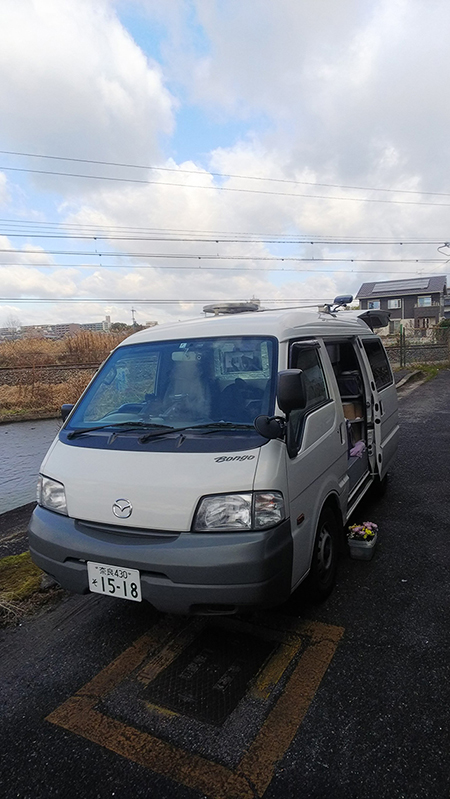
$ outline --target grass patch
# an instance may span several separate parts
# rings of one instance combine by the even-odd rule
[[[449,362],[445,363],[431,363],[426,364],[422,363],[412,364],[413,368],[421,371],[425,377],[426,380],[430,380],[436,377],[441,370],[449,368]]]
[[[3,422],[10,419],[19,419],[24,416],[39,418],[39,415],[49,415],[60,416],[60,406],[65,402],[74,404],[79,398],[95,372],[94,368],[91,372],[82,371],[74,373],[67,381],[53,384],[37,381],[31,384],[5,385],[0,385],[0,405],[1,409],[0,418]]]
[[[123,332],[103,332],[81,331],[75,335],[56,340],[47,340],[36,338],[28,338],[5,342],[0,342],[0,366],[7,367],[31,366],[36,367],[48,364],[57,364],[66,365],[72,363],[101,363],[111,350],[135,330],[132,328]]]
[[[29,551],[18,555],[8,556],[0,560],[0,627],[17,624],[26,616],[35,612],[44,606],[56,603],[65,596],[65,592],[58,586],[52,586],[48,588],[41,588],[41,580],[43,573],[32,561]]]
[[[39,589],[42,575],[42,571],[33,563],[29,551],[18,555],[8,556],[0,560],[0,603],[5,601],[9,603],[25,599]]]

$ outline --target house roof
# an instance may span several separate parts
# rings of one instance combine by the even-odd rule
[[[378,298],[385,297],[396,297],[429,293],[439,293],[446,294],[447,284],[445,275],[439,275],[428,277],[427,276],[401,280],[387,281],[364,283],[359,289],[356,299]]]

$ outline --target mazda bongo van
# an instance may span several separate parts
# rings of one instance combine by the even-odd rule
[[[28,527],[32,560],[68,590],[81,593],[94,592],[132,601],[145,600],[159,610],[182,614],[233,613],[281,604],[305,579],[314,598],[327,597],[335,581],[338,550],[348,518],[371,485],[382,486],[397,448],[398,430],[397,398],[391,368],[379,337],[372,330],[375,313],[367,312],[364,319],[353,312],[326,307],[320,310],[251,311],[237,314],[216,312],[216,316],[144,330],[127,338],[107,358],[75,406],[62,406],[67,418],[42,463],[38,489],[38,503]]]

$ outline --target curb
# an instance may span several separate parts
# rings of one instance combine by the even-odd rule
[[[24,422],[45,420],[52,419],[59,419],[61,418],[60,414],[53,412],[49,412],[38,415],[32,413],[21,416],[9,417],[11,418],[4,417],[0,417],[0,425],[5,424],[17,423]]]
[[[409,382],[410,382],[414,379],[419,379],[419,377],[424,373],[420,370],[415,370],[401,379],[396,385],[396,389],[398,389],[402,387]]]

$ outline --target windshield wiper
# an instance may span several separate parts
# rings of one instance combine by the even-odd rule
[[[193,430],[205,430],[204,434],[218,432],[223,429],[254,429],[253,424],[218,421],[218,422],[196,424],[173,428],[163,431],[151,432],[144,434],[139,440],[140,443],[145,443],[152,438],[157,437],[169,432],[181,433],[181,432]],[[159,427],[163,427],[161,424]]]
[[[112,422],[107,424],[86,428],[80,428],[72,431],[67,434],[68,439],[72,439],[83,434],[104,429],[117,428],[126,428],[131,431],[134,429],[141,429],[142,427],[156,429],[154,428],[164,429],[164,432],[172,431],[174,428],[168,425],[159,424],[141,421],[125,421],[121,422]]]
[[[228,422],[220,421],[218,422],[210,423],[203,425],[199,425],[195,427],[200,428],[205,428],[205,434],[208,433],[218,432],[224,429],[237,430],[243,430],[254,429],[253,424],[248,423]]]

